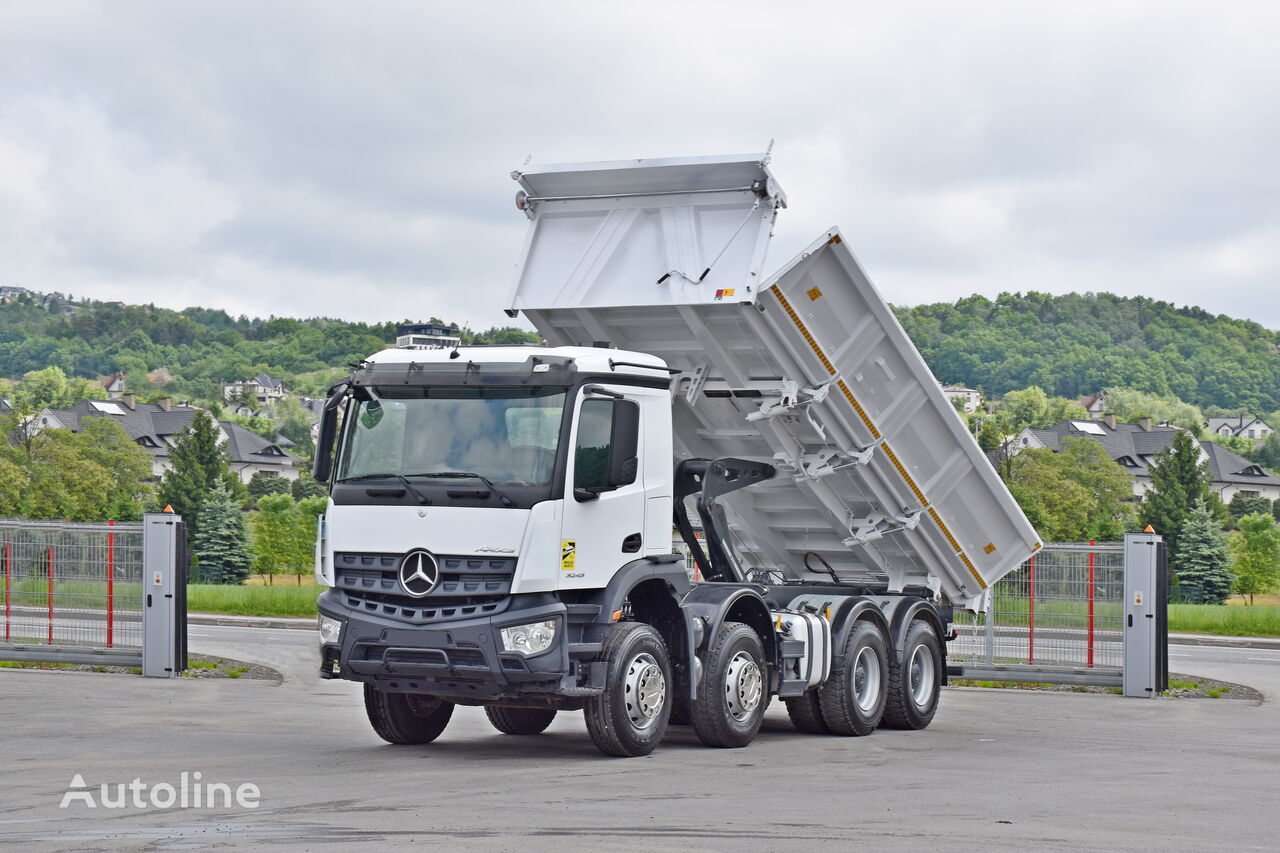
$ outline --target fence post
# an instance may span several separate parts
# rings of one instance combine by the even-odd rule
[[[1035,555],[1028,559],[1029,567],[1028,625],[1028,663],[1034,663],[1034,639],[1035,617]]]
[[[986,606],[983,611],[986,630],[987,656],[987,663],[994,666],[995,626],[995,614],[994,587],[988,587]]]
[[[1088,555],[1088,592],[1087,667],[1091,669],[1094,665],[1095,635],[1095,552],[1091,549]],[[1091,539],[1088,544],[1092,547],[1096,544],[1095,540]]]
[[[112,530],[107,532],[107,587],[106,610],[106,646],[110,649],[113,645],[114,592],[114,554],[115,534]],[[115,526],[114,520],[108,520],[108,526]]]
[[[4,546],[5,603],[5,643],[10,642],[11,635],[11,544],[7,539]]]
[[[48,549],[47,567],[48,585],[47,595],[48,615],[48,644],[52,646],[54,639],[54,628],[53,630],[54,619],[54,546],[50,545]]]

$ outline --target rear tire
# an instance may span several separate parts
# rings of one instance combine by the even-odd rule
[[[605,754],[623,757],[645,756],[656,748],[665,733],[672,704],[674,685],[669,657],[664,642],[655,629],[645,623],[629,622],[617,624],[606,638],[598,660],[607,664],[606,685],[602,693],[589,699],[583,709],[587,728],[594,743]]]
[[[455,707],[453,703],[439,698],[419,694],[391,693],[377,690],[372,685],[364,684],[364,695],[366,711],[370,722],[375,731],[383,740],[396,745],[424,744],[435,740],[446,728]]]
[[[763,647],[759,637],[753,629],[742,623],[726,622],[721,627],[709,650],[702,654],[703,674],[691,712],[691,721],[698,737],[707,747],[736,748],[746,746],[754,739],[761,725],[766,705],[767,673]]]
[[[556,716],[556,709],[516,708],[493,706],[486,706],[485,711],[491,724],[499,731],[505,734],[527,736],[540,734],[549,726]]]
[[[882,724],[890,728],[917,730],[926,728],[934,717],[939,700],[943,669],[941,647],[936,630],[926,621],[921,619],[913,622],[908,630],[901,660],[889,667],[888,692]]]
[[[849,736],[864,736],[872,733],[881,720],[885,708],[887,681],[887,656],[885,639],[877,626],[870,621],[860,620],[854,623],[838,661],[833,666],[830,676],[820,689],[819,696],[822,718],[832,733]]]
[[[799,732],[814,734],[829,734],[830,730],[822,716],[818,689],[814,688],[797,697],[786,698],[784,702],[793,725]]]

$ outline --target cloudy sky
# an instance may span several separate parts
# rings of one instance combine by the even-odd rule
[[[179,308],[195,304],[255,315],[326,315],[367,321],[436,315],[481,328],[498,323],[524,228],[508,173],[519,164],[760,151],[774,138],[773,167],[792,204],[781,215],[768,266],[778,266],[832,223],[840,226],[886,297],[901,305],[1028,289],[1140,294],[1280,325],[1280,4],[1145,2],[666,3],[196,2],[8,2],[0,4],[0,283]]]

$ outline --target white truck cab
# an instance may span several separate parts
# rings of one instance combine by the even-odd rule
[[[592,739],[606,754],[641,755],[654,749],[671,722],[690,724],[708,746],[744,746],[756,735],[769,695],[780,695],[801,730],[862,736],[882,724],[922,729],[932,719],[944,673],[950,607],[976,607],[988,586],[1040,547],[1039,539],[974,443],[905,334],[834,228],[771,277],[762,272],[769,231],[785,200],[763,157],[715,157],[544,167],[519,171],[517,204],[531,224],[508,305],[533,323],[550,346],[387,350],[369,357],[331,393],[321,428],[315,475],[332,486],[317,548],[323,675],[362,681],[373,728],[392,743],[424,743],[440,735],[456,704],[483,705],[499,731],[522,734],[542,732],[558,711],[583,709]],[[681,555],[670,553],[673,527],[694,556],[704,582],[691,584]]]

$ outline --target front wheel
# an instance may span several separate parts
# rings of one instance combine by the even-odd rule
[[[492,725],[500,732],[511,735],[536,735],[542,733],[551,724],[557,713],[556,709],[516,708],[493,706],[486,706],[485,711]]]
[[[428,743],[435,740],[446,728],[455,707],[453,703],[436,697],[414,694],[384,692],[376,689],[371,685],[364,684],[364,696],[366,711],[370,722],[376,733],[387,742],[400,745]]]
[[[742,623],[726,622],[721,627],[709,650],[702,654],[703,674],[692,710],[691,721],[700,740],[708,746],[733,748],[746,746],[753,740],[761,725],[766,705],[766,667],[762,642],[753,629]]]
[[[617,624],[605,639],[599,661],[606,663],[606,686],[601,694],[590,699],[583,709],[589,734],[598,748],[606,754],[623,757],[647,755],[655,749],[665,733],[672,704],[672,671],[666,647],[658,632],[647,624],[631,622]]]
[[[887,656],[885,639],[874,623],[860,619],[851,629],[841,655],[819,693],[822,719],[832,733],[841,735],[864,736],[872,733],[881,720],[885,708],[887,680]]]
[[[935,629],[925,620],[915,620],[909,628],[901,660],[890,667],[887,700],[882,724],[892,728],[917,730],[926,728],[933,718],[939,701],[943,667],[940,643]]]

